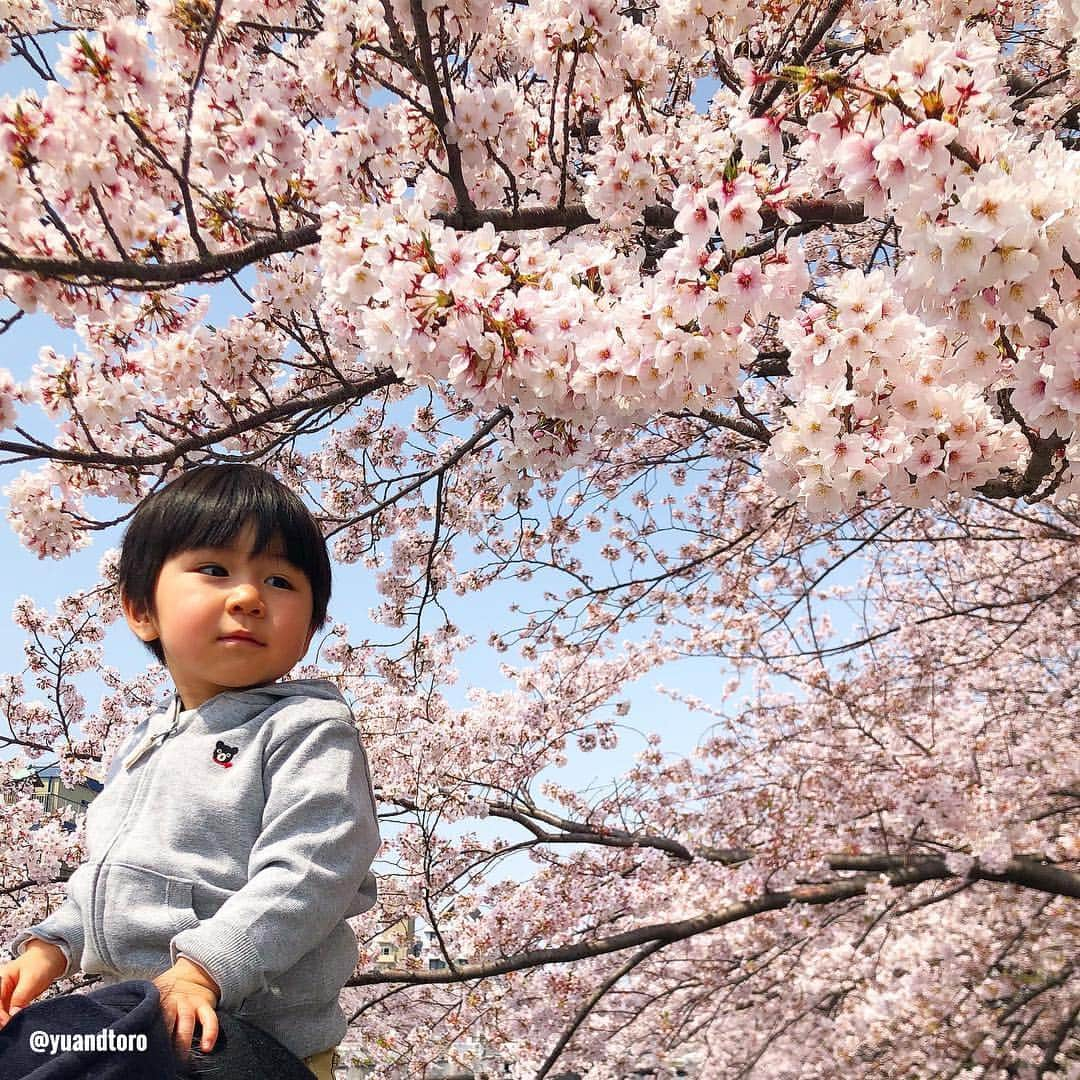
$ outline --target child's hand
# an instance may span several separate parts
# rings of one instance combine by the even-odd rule
[[[153,981],[161,994],[161,1008],[167,1032],[172,1037],[177,1056],[186,1060],[190,1049],[196,1019],[201,1026],[202,1036],[199,1049],[208,1053],[216,1043],[219,1029],[215,1008],[219,997],[219,989],[212,979],[197,965],[181,956],[174,965]]]
[[[62,950],[57,946],[36,938],[31,938],[22,954],[12,961],[0,967],[0,1028],[7,1024],[12,1014],[30,1004],[46,989],[63,974],[67,967],[67,960]]]

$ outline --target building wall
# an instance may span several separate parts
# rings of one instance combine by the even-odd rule
[[[39,779],[34,788],[34,797],[49,812],[70,810],[76,813],[84,812],[89,803],[94,799],[96,792],[86,785],[70,788],[63,784],[58,776],[47,776]]]

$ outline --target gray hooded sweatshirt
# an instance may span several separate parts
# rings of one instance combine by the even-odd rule
[[[332,682],[300,679],[216,695],[196,709],[180,713],[178,700],[150,714],[115,757],[101,794],[87,808],[85,861],[70,878],[63,906],[12,942],[18,950],[31,935],[59,945],[70,967],[110,978],[153,977],[184,956],[200,964],[221,987],[219,1007],[260,1026],[301,1058],[338,1044],[347,1029],[337,996],[358,962],[356,939],[345,919],[373,906],[377,890],[370,868],[380,841],[368,765],[349,708]]]

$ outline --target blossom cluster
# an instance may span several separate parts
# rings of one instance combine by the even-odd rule
[[[690,408],[737,392],[741,365],[752,360],[754,327],[772,312],[791,317],[809,277],[795,241],[771,256],[736,259],[726,271],[720,266],[722,253],[704,251],[699,225],[690,213],[677,222],[689,235],[665,254],[655,276],[641,282],[631,261],[602,244],[583,240],[556,253],[543,243],[522,237],[513,245],[487,227],[464,236],[415,210],[396,214],[374,207],[349,214],[330,207],[322,229],[322,260],[328,320],[362,343],[367,357],[379,357],[409,382],[438,381],[485,410],[512,400],[536,424],[560,420],[587,432],[598,420],[619,427],[659,409]],[[753,198],[744,187],[732,192],[731,203],[753,208]]]
[[[792,490],[811,513],[838,511],[885,483],[892,498],[903,505],[925,505],[949,491],[973,492],[979,485],[1024,456],[1028,446],[1018,425],[996,416],[983,396],[983,388],[1000,378],[1002,366],[995,347],[973,357],[974,349],[955,346],[944,331],[932,331],[902,307],[900,297],[881,268],[866,276],[853,270],[844,274],[827,294],[827,299],[781,325],[780,334],[790,351],[789,392],[798,404],[785,407],[787,422],[772,440],[764,466],[776,487]]]
[[[879,267],[846,271],[825,290],[828,303],[808,306],[780,330],[791,352],[788,392],[796,401],[768,452],[766,467],[780,490],[794,494],[813,512],[849,507],[883,482],[897,501],[920,506],[951,491],[968,494],[1005,469],[1023,470],[1029,453],[1024,426],[1071,440],[1078,428],[1066,389],[1072,377],[1069,349],[1046,352],[1050,339],[1045,322],[1069,324],[1080,282],[1065,263],[1068,250],[1080,250],[1080,178],[1067,151],[1048,134],[1031,146],[999,124],[997,47],[983,29],[957,33],[953,42],[934,40],[923,30],[886,55],[863,60],[867,100],[858,112],[839,95],[807,122],[812,135],[801,149],[808,170],[835,180],[847,195],[861,199],[867,212],[891,214],[907,257],[895,275]],[[980,156],[973,169],[957,154],[956,144]],[[1059,492],[1063,498],[1076,486],[1070,465]],[[939,118],[911,117],[910,101]],[[997,391],[1007,392],[1010,408],[1001,409]],[[1068,338],[1055,327],[1055,345]]]
[[[752,104],[779,77],[733,55],[706,114],[695,111],[670,80],[682,57],[703,64],[709,41],[733,41],[752,31],[753,5],[666,5],[649,20],[626,16],[612,0],[577,7],[546,0],[518,13],[461,3],[428,10],[428,34],[468,34],[483,42],[478,62],[443,88],[446,119],[437,123],[424,73],[398,56],[404,40],[418,44],[409,4],[331,3],[320,25],[285,33],[280,50],[256,49],[266,8],[243,2],[222,7],[212,48],[202,56],[200,21],[210,9],[150,3],[145,23],[104,11],[100,33],[79,33],[61,47],[56,82],[0,104],[0,144],[15,167],[0,171],[0,238],[9,249],[51,256],[188,260],[319,219],[320,245],[264,262],[252,314],[221,333],[200,330],[196,313],[150,343],[123,295],[12,270],[2,279],[5,296],[25,310],[42,310],[88,337],[90,355],[55,363],[66,386],[11,387],[6,398],[44,403],[74,449],[86,434],[118,451],[155,446],[144,395],[175,388],[183,420],[208,429],[234,419],[235,389],[249,379],[291,395],[316,381],[286,374],[280,318],[319,318],[336,372],[387,364],[410,385],[426,383],[486,410],[513,404],[512,440],[506,441],[506,478],[570,467],[600,431],[678,410],[730,413],[735,399],[760,401],[759,426],[777,433],[764,465],[780,491],[818,512],[848,507],[883,483],[899,500],[919,502],[1025,469],[1029,432],[1052,432],[1066,444],[1061,493],[1075,487],[1068,365],[1058,359],[1078,289],[1071,252],[1080,249],[1076,155],[1045,129],[1037,139],[1011,122],[995,29],[984,21],[945,32],[913,23],[900,41],[864,51],[843,74],[796,66],[780,105],[761,114]],[[895,230],[844,283],[870,311],[902,309],[899,321],[824,313],[814,304],[840,286],[834,278],[808,297],[820,260],[782,235],[800,220],[800,200],[830,187]],[[463,230],[446,224],[464,185],[474,207],[521,213],[578,203],[600,226],[561,234],[485,224]],[[756,353],[772,339],[790,350],[789,403],[753,387]],[[797,435],[822,420],[850,464],[824,460]],[[662,207],[674,231],[643,246],[641,232]],[[809,366],[805,343],[828,328],[844,331],[842,346],[820,342]],[[306,108],[323,109],[329,123],[302,123]],[[807,115],[801,128],[786,118],[795,105]]]

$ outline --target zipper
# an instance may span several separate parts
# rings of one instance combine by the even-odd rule
[[[147,786],[153,769],[149,764],[136,783],[135,789],[129,801],[127,810],[97,862],[88,900],[91,908],[89,924],[90,934],[100,958],[113,970],[118,970],[106,947],[103,930],[105,907],[103,897],[101,906],[100,933],[97,906],[100,879],[105,868],[107,858],[125,831],[125,827],[139,805],[140,797]],[[133,763],[139,761],[149,750],[158,748],[176,729],[179,710],[174,697],[172,722],[168,728],[148,742],[144,742],[124,762],[125,771]]]

